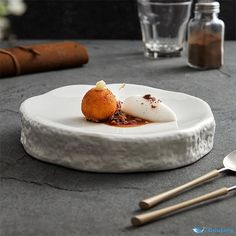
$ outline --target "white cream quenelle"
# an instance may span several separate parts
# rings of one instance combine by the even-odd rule
[[[145,120],[153,122],[167,122],[176,121],[176,116],[174,112],[166,105],[162,102],[149,94],[142,96],[131,96],[125,99],[121,106],[121,110],[127,114],[144,119]]]

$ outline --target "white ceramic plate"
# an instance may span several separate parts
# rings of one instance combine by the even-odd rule
[[[161,100],[171,108],[176,114],[177,118],[177,122],[160,123],[152,123],[138,127],[124,128],[110,126],[86,121],[81,112],[81,101],[84,95],[92,86],[90,85],[75,85],[59,88],[42,95],[30,98],[23,102],[20,109],[22,117],[22,130],[21,141],[26,151],[31,155],[41,160],[77,169],[84,170],[102,172],[116,172],[149,171],[175,168],[192,163],[202,157],[212,149],[215,129],[215,121],[209,105],[201,99],[181,93],[172,92],[139,85],[127,84],[123,89],[119,89],[121,84],[111,84],[107,86],[116,96],[121,101],[127,97],[133,95],[141,95],[150,94]]]

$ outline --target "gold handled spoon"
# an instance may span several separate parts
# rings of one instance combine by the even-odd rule
[[[229,154],[224,158],[223,163],[224,167],[220,169],[216,169],[198,178],[191,181],[180,186],[152,197],[146,199],[141,201],[139,205],[141,209],[148,209],[158,204],[159,203],[171,198],[183,192],[191,187],[198,185],[198,184],[206,182],[207,180],[212,179],[217,176],[222,172],[226,171],[227,170],[235,171],[236,173],[236,150],[235,150]]]
[[[202,202],[221,196],[226,195],[229,191],[236,190],[236,186],[235,186],[228,188],[224,187],[204,195],[199,196],[190,200],[185,201],[178,204],[174,205],[161,209],[146,213],[134,216],[131,220],[132,225],[137,226],[139,226],[158,219],[163,216],[167,215],[181,209],[183,209],[196,204]]]

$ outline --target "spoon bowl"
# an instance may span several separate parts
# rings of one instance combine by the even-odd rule
[[[227,168],[228,170],[235,171],[236,173],[236,150],[235,150],[230,153],[224,158],[223,163],[226,169]]]

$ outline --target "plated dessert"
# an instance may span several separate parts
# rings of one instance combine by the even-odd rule
[[[160,100],[154,96],[150,94],[131,96],[127,97],[124,101],[117,100],[115,95],[108,89],[105,82],[102,80],[97,82],[95,87],[91,88],[84,96],[82,100],[81,108],[82,112],[88,121],[100,123],[104,123],[112,126],[123,127],[134,127],[147,124],[153,122],[167,122],[176,121],[176,116],[174,112],[166,105]],[[123,84],[120,89],[124,88],[125,84]]]
[[[20,110],[22,126],[21,135],[21,141],[27,153],[36,158],[44,161],[80,170],[100,172],[132,172],[162,170],[170,169],[190,164],[202,157],[212,149],[215,129],[215,121],[209,105],[201,99],[186,94],[163,90],[142,85],[130,84],[123,86],[119,84],[106,84],[101,81],[95,85],[72,85],[58,88],[41,95],[29,98],[21,104]]]

